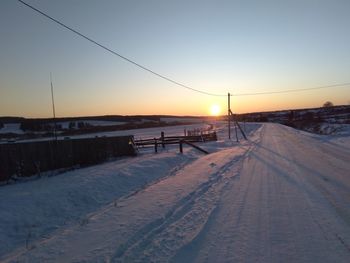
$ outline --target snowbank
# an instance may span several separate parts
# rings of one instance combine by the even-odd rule
[[[156,154],[152,153],[150,149],[144,149],[138,157],[121,159],[90,167],[71,171],[55,176],[46,176],[39,179],[0,187],[0,238],[1,242],[0,251],[0,260],[7,254],[19,247],[30,249],[35,241],[47,237],[72,225],[84,225],[90,214],[110,204],[114,204],[118,199],[129,195],[157,181],[175,174],[186,165],[204,156],[191,147],[184,147],[184,155],[178,154],[178,146],[170,146]],[[235,145],[239,146],[243,145],[227,139],[226,123],[219,121],[216,125],[219,141],[200,144],[202,147],[210,152],[219,152]],[[145,138],[158,135],[160,128],[138,130],[138,136]],[[165,127],[167,136],[182,133],[184,125],[174,127]],[[246,131],[253,138],[254,131],[258,130],[261,124],[247,124]],[[198,125],[190,125],[186,127],[198,127]],[[256,134],[255,139],[259,137]]]

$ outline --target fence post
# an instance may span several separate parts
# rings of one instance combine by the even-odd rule
[[[181,140],[180,139],[179,144],[180,153],[183,153],[183,140]]]
[[[158,149],[157,150],[158,146],[158,143],[156,138],[154,138],[155,144],[154,145],[155,149],[155,153],[157,153]]]
[[[164,133],[162,130],[161,135],[162,148],[165,148],[164,139]]]
[[[239,142],[237,130],[237,124],[234,120],[234,124],[236,139],[236,141]]]
[[[217,140],[217,136],[216,131],[214,131],[213,136],[214,140],[216,141]]]

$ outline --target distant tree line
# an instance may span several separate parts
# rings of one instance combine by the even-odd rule
[[[327,108],[332,107],[335,105],[330,101],[328,101],[324,103],[323,106],[323,107]]]
[[[268,116],[266,114],[262,113],[248,113],[246,114],[238,114],[234,115],[234,119],[238,121],[258,122],[268,122],[269,120]]]
[[[92,127],[94,126],[86,122],[78,122],[77,125],[78,129],[83,129]]]
[[[76,127],[76,123],[74,122],[69,122],[68,128],[71,129],[75,129]]]
[[[41,121],[42,120],[26,120],[21,122],[20,127],[23,131],[52,131],[54,128],[54,124]],[[62,129],[62,125],[58,124],[56,124],[56,129],[58,130]]]
[[[21,122],[20,128],[24,131],[53,131],[55,124],[51,122],[48,122],[40,120],[26,120]],[[69,122],[68,124],[68,128],[69,130],[76,129],[86,129],[91,128],[94,126],[86,122],[78,121],[80,122]],[[56,122],[56,130],[66,130],[62,128],[62,124],[57,124]]]
[[[72,121],[68,123],[68,129],[70,130],[77,129],[75,128],[80,129],[85,129],[94,127],[95,126],[87,122],[80,121],[76,122]]]

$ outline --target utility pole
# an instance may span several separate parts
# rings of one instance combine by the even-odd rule
[[[231,138],[231,129],[230,114],[231,111],[230,106],[230,93],[228,93],[228,116],[227,114],[228,120],[228,134],[230,140]]]
[[[231,139],[231,116],[233,116],[233,114],[230,107],[230,93],[228,93],[228,131],[229,139]],[[238,127],[243,136],[246,141],[247,139],[247,138],[244,132],[240,126],[236,118],[233,118],[233,122],[235,129],[236,141],[239,142],[237,128]]]
[[[54,125],[54,129],[53,131],[55,140],[57,141],[57,137],[56,124],[56,117],[55,110],[54,97],[53,86],[52,79],[52,75],[50,71],[50,75],[51,91],[52,104],[53,114]]]

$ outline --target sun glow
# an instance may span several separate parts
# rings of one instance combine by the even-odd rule
[[[215,104],[211,106],[210,109],[210,114],[213,116],[217,116],[219,115],[221,111],[221,107],[219,105]]]

